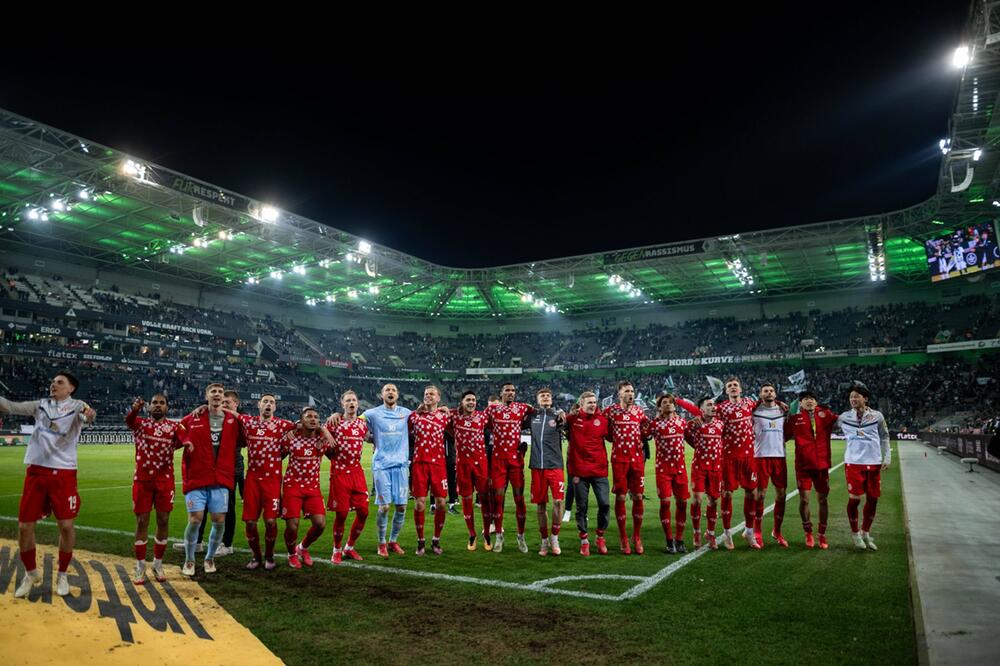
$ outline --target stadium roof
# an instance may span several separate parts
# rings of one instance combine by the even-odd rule
[[[123,270],[154,272],[161,276],[323,307],[417,317],[478,318],[571,315],[701,301],[753,299],[805,292],[877,287],[886,283],[923,283],[929,279],[922,241],[969,223],[991,219],[1000,203],[1000,126],[992,115],[1000,90],[1000,9],[976,2],[966,33],[971,60],[963,66],[943,154],[937,195],[904,211],[691,241],[683,237],[697,220],[667,220],[663,224],[664,245],[476,269],[451,268],[428,262],[268,204],[0,109],[0,237],[5,247],[43,250],[65,260]],[[781,174],[762,175],[762,184],[781,197]]]

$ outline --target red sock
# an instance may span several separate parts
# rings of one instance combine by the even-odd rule
[[[624,498],[615,500],[615,515],[621,541],[626,541],[628,537],[626,525],[627,518],[626,509],[626,503]]]
[[[765,506],[765,502],[762,498],[761,500],[755,500],[755,531],[760,532],[762,531],[763,519]]]
[[[526,521],[526,504],[523,495],[518,495],[514,494],[514,500],[515,504],[517,528],[518,534],[524,534]]]
[[[847,513],[852,532],[858,532],[858,508],[860,503],[860,499],[852,499],[854,498],[848,500],[847,509]]]
[[[252,523],[248,523],[245,531],[248,544],[253,554],[255,560],[259,561],[262,559],[259,538],[259,534],[256,522]]]
[[[560,534],[561,524],[561,515],[554,520],[552,525],[551,530],[552,535],[557,536]]]
[[[159,540],[154,540],[154,559],[158,560],[162,560],[164,556],[166,549],[167,545],[167,541],[165,538],[161,544]]]
[[[31,548],[33,549],[20,551],[20,558],[26,571],[30,572],[36,570],[36,548]]]
[[[418,541],[423,541],[425,538],[424,534],[425,518],[425,510],[414,508],[414,519]]]
[[[347,511],[335,513],[333,529],[333,545],[335,550],[341,550],[342,546],[343,538],[347,517]]]
[[[135,557],[136,561],[145,561],[147,554],[147,541],[136,541],[134,545]]]
[[[494,495],[492,506],[494,523],[495,527],[495,532],[499,534],[503,532],[504,503],[504,499],[503,495]]]
[[[265,558],[270,561],[273,560],[275,546],[277,538],[277,534],[278,530],[277,523],[265,525]]]
[[[671,526],[671,511],[670,500],[661,500],[659,514],[661,525],[665,536],[668,540],[672,539]]]
[[[442,507],[435,511],[434,516],[434,539],[436,540],[440,538],[445,521],[447,512],[447,509]]]
[[[321,536],[325,528],[324,526],[312,525],[308,531],[306,536],[303,540],[302,545],[305,550]]]
[[[634,500],[632,504],[632,530],[633,538],[641,539],[641,529],[644,513],[644,502],[641,500]]]
[[[866,532],[870,531],[876,513],[878,498],[867,496],[863,511],[863,515],[862,530]]]
[[[355,509],[355,518],[352,524],[347,543],[347,547],[353,547],[357,539],[363,530],[368,516],[368,508],[365,504]]]
[[[731,528],[733,507],[733,501],[732,496],[727,494],[721,498],[721,511],[723,526],[727,530]]]
[[[825,535],[826,530],[827,526],[826,523],[825,523],[820,522],[818,526],[818,531],[820,535]]]
[[[489,534],[489,526],[492,521],[492,512],[491,508],[493,500],[492,499],[492,494],[488,493],[480,494],[480,506],[484,536]]]
[[[295,554],[297,542],[297,530],[293,530],[287,523],[284,533],[284,539],[287,550],[290,555]]]
[[[804,521],[803,524],[803,529],[806,534],[811,534],[813,531],[813,526],[811,522],[812,521]]]
[[[750,493],[745,493],[744,500],[744,505],[743,512],[744,510],[745,527],[752,529],[756,527],[756,502]]]
[[[581,541],[587,541],[589,540],[589,536],[587,532],[579,532],[579,536]]]
[[[61,573],[65,573],[67,570],[71,560],[72,560],[72,551],[64,551],[60,550],[58,556],[58,571]]]
[[[544,540],[548,538],[549,533],[547,525],[540,523],[539,525],[539,529],[541,537]]]
[[[603,538],[605,535],[605,530],[603,529],[598,529],[597,528],[596,533],[597,538]]]
[[[706,510],[707,524],[707,532],[712,536],[715,532],[717,517],[717,509],[715,506],[709,505]]]
[[[775,501],[774,516],[774,532],[777,534],[781,534],[781,527],[782,527],[786,501],[784,497],[778,496]]]
[[[475,536],[474,505],[472,498],[462,497],[462,504],[463,514],[469,535],[471,537]],[[485,524],[485,509],[484,512],[484,526]]]
[[[682,540],[685,528],[686,516],[686,502],[678,500],[675,512],[675,540]]]
[[[700,530],[701,512],[699,504],[691,504],[691,515],[693,530],[696,535]]]

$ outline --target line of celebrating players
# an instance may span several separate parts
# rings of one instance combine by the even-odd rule
[[[531,501],[536,505],[541,542],[539,555],[560,555],[559,535],[568,474],[575,497],[581,556],[591,555],[587,511],[592,490],[598,505],[595,550],[604,556],[610,509],[607,442],[611,442],[611,485],[621,553],[643,554],[644,475],[650,437],[655,441],[655,477],[667,553],[682,553],[689,498],[694,547],[733,549],[733,492],[744,490],[744,538],[750,548],[761,549],[764,500],[768,484],[776,488],[772,538],[782,547],[790,546],[781,533],[787,486],[785,441],[795,440],[795,471],[807,548],[815,546],[808,494],[814,485],[819,499],[818,546],[826,549],[831,435],[838,428],[846,436],[845,465],[849,496],[847,511],[856,548],[877,550],[870,533],[880,491],[880,471],[890,463],[888,431],[882,413],[868,408],[869,390],[855,385],[848,394],[851,409],[837,416],[806,390],[799,395],[800,409],[792,415],[771,384],[761,386],[758,400],[744,397],[737,377],[725,382],[725,399],[702,398],[696,404],[670,394],[659,395],[652,420],[636,402],[631,382],[618,382],[618,402],[599,411],[595,393],[584,392],[569,413],[553,409],[551,389],[538,390],[534,406],[517,401],[514,384],[503,384],[499,398],[480,411],[476,393],[467,390],[454,410],[440,404],[439,389],[429,385],[416,411],[398,405],[398,387],[388,382],[380,391],[383,404],[358,414],[358,397],[350,389],[341,395],[342,410],[322,424],[316,408],[304,407],[296,423],[276,417],[276,396],[262,395],[256,416],[235,412],[221,383],[206,387],[206,403],[179,421],[169,421],[166,395],[152,395],[147,418],[139,415],[146,403],[139,397],[124,420],[134,433],[136,466],[133,482],[133,510],[137,517],[135,584],[145,583],[148,527],[151,510],[156,509],[153,573],[157,580],[166,580],[162,564],[175,490],[173,452],[183,447],[182,478],[188,521],[184,536],[184,575],[194,575],[198,532],[207,514],[212,523],[203,565],[206,573],[214,572],[240,448],[247,448],[248,469],[243,494],[243,519],[252,556],[246,567],[273,569],[278,515],[285,520],[284,538],[290,567],[312,566],[309,548],[325,532],[327,508],[334,513],[332,563],[363,559],[354,547],[368,517],[369,492],[360,459],[365,440],[374,443],[372,467],[380,557],[405,554],[399,543],[409,497],[415,498],[416,555],[426,554],[425,513],[428,492],[435,503],[431,552],[440,556],[448,486],[444,434],[455,439],[457,483],[468,533],[468,550],[476,550],[480,535],[487,551],[504,549],[503,507],[508,484],[514,496],[518,550],[527,553],[524,457],[530,447]],[[47,400],[14,404],[0,397],[0,413],[34,415],[36,423],[25,458],[28,468],[19,514],[21,558],[28,574],[15,595],[24,596],[39,579],[34,560],[34,523],[53,511],[60,525],[60,581],[64,581],[73,543],[73,521],[81,505],[76,488],[76,449],[81,424],[94,421],[94,410],[71,397],[79,383],[68,371],[55,376]],[[321,458],[331,459],[329,497],[325,505],[320,488]],[[476,530],[473,493],[479,494],[482,534]],[[685,464],[685,442],[695,450],[689,479]],[[299,520],[304,516],[311,524],[300,542]],[[857,516],[862,496],[867,496],[860,530]],[[259,542],[258,520],[265,522],[264,549]],[[723,525],[721,540],[715,536],[720,505]],[[351,510],[356,514],[344,544],[346,521]],[[549,495],[554,502],[550,529],[546,516]],[[631,538],[628,533],[627,499],[631,499]],[[530,431],[530,444],[522,445],[523,430]],[[703,504],[708,529],[700,531]],[[678,405],[694,418],[679,417]],[[564,462],[562,439],[569,439]],[[487,432],[493,451],[487,455]]]

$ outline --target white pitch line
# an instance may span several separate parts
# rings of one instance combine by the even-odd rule
[[[658,584],[709,551],[708,545],[703,546],[664,568],[655,574],[647,578],[642,582],[618,596],[614,599],[621,601],[635,598],[651,589]],[[730,529],[736,533],[745,526],[745,521]],[[786,500],[799,494],[797,487],[794,491],[786,494]],[[774,503],[764,509],[764,516],[773,511]],[[844,465],[843,461],[829,471],[832,472]]]
[[[100,487],[94,488],[79,488],[77,492],[81,494],[85,493],[110,490],[130,489],[134,486],[130,485],[123,485],[121,486]],[[14,494],[0,495],[0,499],[13,498],[20,498],[23,494],[21,493]],[[175,485],[179,487],[183,482],[177,481]]]

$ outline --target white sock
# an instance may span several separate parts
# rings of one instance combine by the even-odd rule
[[[354,549],[354,547],[350,545],[346,545],[343,550],[346,552]]]
[[[153,562],[153,566],[156,567],[161,567],[162,565],[162,559],[158,559],[154,558]]]

